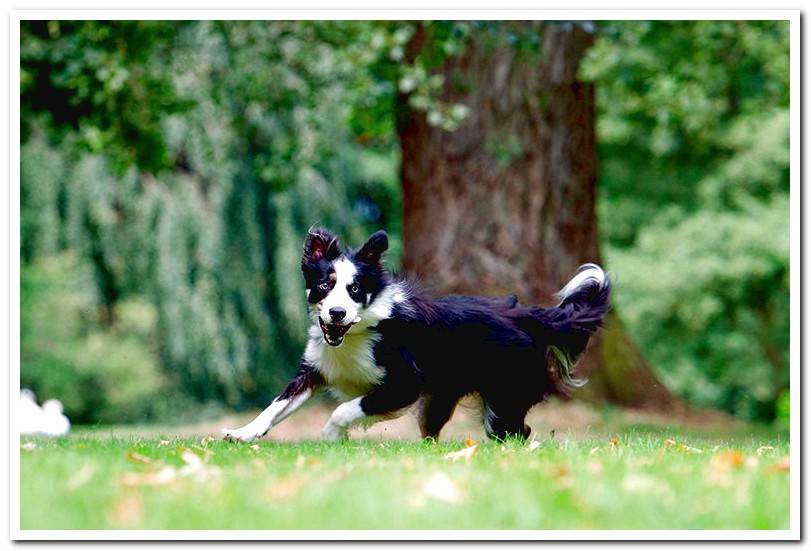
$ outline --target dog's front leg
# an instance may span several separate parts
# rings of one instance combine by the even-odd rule
[[[273,427],[302,406],[324,382],[319,372],[303,360],[296,375],[277,398],[250,423],[238,429],[222,429],[223,437],[228,440],[248,442],[261,438]]]
[[[419,381],[409,373],[391,375],[391,371],[381,384],[365,395],[343,403],[336,408],[322,430],[322,438],[329,440],[335,440],[346,438],[349,428],[360,423],[367,425],[381,420],[399,417],[405,409],[418,399],[420,392]]]
[[[322,437],[327,440],[339,440],[347,437],[347,433],[350,427],[364,419],[367,415],[363,410],[361,404],[362,396],[346,402],[342,403],[334,410],[325,426],[322,428]]]

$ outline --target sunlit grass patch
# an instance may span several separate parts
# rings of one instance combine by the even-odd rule
[[[781,438],[704,436],[679,432],[632,431],[612,438],[584,440],[548,438],[532,443],[369,441],[237,444],[207,439],[96,439],[91,432],[61,440],[25,439],[21,451],[21,523],[23,529],[125,528],[170,529],[571,529],[610,528],[641,529],[787,529],[789,508],[788,443]]]

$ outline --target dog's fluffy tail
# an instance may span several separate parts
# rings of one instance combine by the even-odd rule
[[[609,299],[611,287],[610,280],[602,269],[595,264],[584,264],[578,270],[576,274],[556,295],[560,300],[557,306],[550,308],[536,308],[532,310],[532,318],[541,325],[541,332],[534,331],[538,344],[546,345],[548,365],[558,388],[565,394],[585,384],[587,380],[575,378],[573,372],[576,361],[585,348],[591,335],[602,325],[605,316],[611,308]]]

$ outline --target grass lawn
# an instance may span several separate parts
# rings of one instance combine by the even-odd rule
[[[786,436],[755,432],[714,434],[676,429],[636,427],[617,432],[618,437],[546,437],[535,444],[480,442],[474,450],[461,441],[433,443],[414,441],[352,440],[340,443],[263,441],[253,445],[195,438],[148,437],[104,438],[87,429],[60,440],[24,438],[21,450],[21,528],[26,529],[320,529],[784,529],[789,527],[788,443]],[[464,450],[455,460],[446,455]]]

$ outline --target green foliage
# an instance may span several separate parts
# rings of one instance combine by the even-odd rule
[[[20,95],[24,133],[30,132],[30,123],[42,116],[49,127],[60,135],[75,132],[84,146],[95,152],[108,152],[121,168],[136,162],[143,170],[156,170],[166,167],[169,161],[163,137],[162,120],[166,115],[183,110],[187,105],[174,95],[169,60],[172,54],[174,37],[187,23],[176,21],[125,21],[105,22],[69,21],[26,21],[21,26],[21,88]]]
[[[773,420],[777,398],[788,386],[789,204],[788,21],[704,21],[688,22],[608,22],[582,66],[583,75],[598,82],[601,173],[599,209],[600,229],[611,271],[615,272],[618,308],[631,333],[669,386],[696,404],[723,408],[748,419]]]
[[[182,394],[200,404],[220,403],[232,408],[266,403],[297,367],[306,327],[304,292],[299,272],[302,237],[313,223],[329,224],[355,245],[380,226],[393,232],[391,259],[396,267],[401,254],[398,183],[393,173],[397,158],[389,144],[368,151],[353,143],[346,124],[355,98],[350,77],[354,69],[334,43],[355,36],[354,24],[330,26],[303,22],[242,22],[148,23],[79,21],[23,24],[22,70],[39,78],[23,78],[24,121],[31,126],[21,154],[24,259],[48,258],[60,249],[77,255],[86,272],[89,297],[101,326],[111,328],[120,323],[119,305],[133,299],[150,304],[155,316],[149,360],[160,367],[169,392]],[[124,75],[146,79],[137,98],[126,86],[104,87],[94,84],[101,62]],[[111,420],[106,410],[96,412],[88,394],[78,391],[66,410],[77,420]],[[49,388],[39,374],[32,382],[45,398],[68,391],[63,387]],[[104,140],[94,147],[86,141],[88,127],[101,127]],[[36,103],[33,98],[52,95],[65,100],[52,108]],[[139,37],[123,48],[119,37]],[[155,414],[143,401],[142,417]],[[119,389],[103,388],[99,400]],[[39,369],[25,363],[22,371],[34,373]],[[128,121],[111,122],[120,111]],[[38,341],[25,341],[24,352]],[[66,71],[75,77],[56,77]],[[23,318],[33,315],[24,307]]]
[[[613,266],[618,266],[616,294],[624,318],[652,364],[657,366],[666,383],[698,405],[721,407],[749,419],[773,419],[775,401],[788,382],[788,349],[786,339],[789,329],[788,239],[787,196],[777,196],[767,204],[755,203],[740,212],[722,212],[702,211],[677,223],[652,224],[644,229],[634,249],[609,249],[608,254]]]
[[[42,259],[31,265],[23,264],[21,271],[21,359],[24,367],[21,371],[21,385],[34,390],[41,400],[56,397],[62,401],[67,414],[75,422],[128,422],[144,420],[151,414],[155,396],[162,393],[165,379],[151,350],[154,342],[154,308],[144,301],[130,300],[117,305],[118,320],[114,326],[106,326],[98,321],[92,294],[93,287],[87,281],[91,276],[75,255],[63,254]]]
[[[704,208],[705,197],[695,192],[700,181],[735,152],[732,136],[740,136],[745,128],[761,130],[758,124],[764,115],[788,108],[789,86],[789,38],[788,21],[618,21],[602,23],[597,41],[582,63],[581,73],[584,78],[596,81],[599,107],[598,130],[601,167],[599,212],[602,238],[613,245],[631,246],[642,227],[658,216],[663,206],[674,205],[688,211]],[[782,166],[786,166],[787,136],[771,135],[760,143],[765,147],[779,143]],[[787,174],[776,172],[780,185],[787,189]]]

